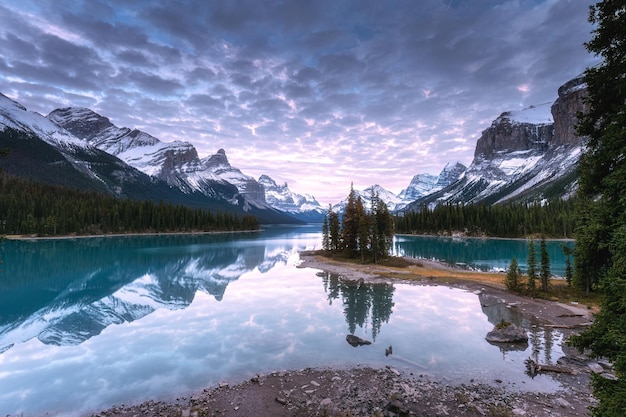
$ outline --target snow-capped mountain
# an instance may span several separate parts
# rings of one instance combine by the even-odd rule
[[[408,187],[404,189],[397,195],[377,184],[369,187],[363,190],[353,190],[361,199],[365,208],[369,209],[372,203],[371,198],[374,193],[386,204],[391,213],[401,211],[408,205],[437,191],[442,189],[459,180],[465,174],[466,168],[463,164],[457,162],[455,163],[446,165],[439,175],[425,174],[418,174],[413,177]],[[333,212],[343,213],[347,202],[347,195],[345,199],[332,207]]]
[[[263,223],[299,223],[296,219],[265,204],[263,187],[253,178],[230,166],[223,149],[213,156],[200,160],[193,145],[183,142],[164,143],[149,135],[139,131],[116,127],[107,119],[87,109],[64,109],[54,112],[47,118],[37,113],[30,112],[22,105],[0,93],[0,147],[10,152],[0,160],[0,168],[10,174],[52,184],[105,193],[130,199],[160,201],[219,211],[254,215]]]
[[[322,221],[325,211],[314,197],[310,195],[303,195],[292,192],[288,187],[288,184],[279,185],[270,177],[266,175],[261,175],[258,180],[265,190],[265,198],[268,204],[275,208],[287,213],[300,220],[313,223]]]
[[[361,198],[362,203],[365,209],[368,210],[372,207],[372,195],[374,194],[385,203],[390,211],[395,211],[399,207],[404,207],[404,201],[399,196],[377,184],[362,190],[354,189],[356,196]],[[332,210],[337,213],[343,213],[347,204],[348,196],[340,202],[332,206]]]
[[[8,173],[58,185],[68,185],[84,189],[102,192],[129,198],[155,198],[163,192],[168,198],[175,199],[176,195],[154,184],[148,176],[133,168],[117,158],[77,138],[69,132],[37,113],[28,111],[25,107],[0,93],[0,147],[9,150],[8,155],[1,159],[2,169]]]
[[[236,197],[229,192],[223,193],[223,188],[231,184],[236,186],[239,194],[245,198],[246,207],[253,205],[263,209],[268,207],[265,202],[263,188],[251,177],[232,167],[229,163],[224,150],[220,149],[217,154],[201,159],[193,145],[184,141],[164,142],[144,132],[127,128],[120,128],[112,124],[109,119],[98,114],[89,109],[69,107],[54,110],[47,116],[50,120],[66,129],[79,138],[102,150],[118,157],[149,176],[163,180],[173,187],[179,188],[184,192],[199,192],[208,196],[229,199],[234,203]]]
[[[494,204],[511,201],[523,201],[556,197],[567,198],[575,191],[577,178],[576,167],[585,140],[575,134],[576,116],[578,112],[584,111],[584,99],[587,90],[581,75],[561,86],[558,91],[558,97],[553,104],[548,103],[517,111],[504,112],[483,132],[477,143],[473,162],[462,177],[451,185],[424,197],[407,206],[406,210],[417,210],[424,204],[432,205],[447,202],[481,203]]]
[[[467,168],[462,164],[457,162],[453,164],[447,164],[438,176],[430,174],[418,174],[413,177],[408,187],[400,192],[398,196],[403,202],[405,206],[410,203],[444,188],[457,181],[464,175]],[[395,209],[400,209],[403,207],[398,207]]]

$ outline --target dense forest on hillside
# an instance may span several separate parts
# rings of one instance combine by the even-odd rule
[[[257,219],[251,215],[242,217],[229,213],[212,212],[202,209],[191,209],[181,205],[121,199],[99,193],[80,191],[62,187],[49,185],[0,174],[0,235],[26,235],[49,236],[160,232],[196,232],[254,230],[260,228]]]
[[[470,236],[487,236],[513,238],[523,237],[531,235],[543,235],[553,238],[572,238],[575,227],[575,220],[574,216],[575,204],[573,200],[565,201],[558,199],[542,204],[515,204],[505,205],[459,204],[446,204],[430,208],[425,206],[419,211],[405,213],[395,218],[395,233],[418,234],[451,234],[455,232],[462,232]]]

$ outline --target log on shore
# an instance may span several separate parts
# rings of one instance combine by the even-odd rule
[[[539,364],[529,357],[525,362],[528,374],[532,377],[536,376],[539,373],[550,372],[572,374],[570,375],[575,375],[578,373],[575,369],[567,367],[554,365],[544,364]]]

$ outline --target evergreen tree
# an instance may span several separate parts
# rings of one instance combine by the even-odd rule
[[[547,292],[549,287],[549,282],[551,274],[550,265],[550,260],[547,248],[545,236],[542,236],[540,243],[540,257],[541,269],[540,274],[542,289],[543,292]]]
[[[376,230],[373,230],[373,234],[372,238],[376,243],[376,251],[374,254],[375,261],[379,259],[384,259],[388,257],[390,252],[393,239],[394,229],[394,221],[385,202],[378,198],[376,200],[374,213],[372,214],[375,218]]]
[[[354,191],[353,184],[351,187],[344,213],[343,215],[341,233],[342,233],[343,249],[348,256],[355,256],[358,251],[358,235],[359,223],[356,192]]]
[[[362,261],[365,261],[365,258],[369,255],[370,245],[370,220],[367,214],[363,205],[360,195],[357,199],[356,206],[357,225],[358,249]]]
[[[624,193],[626,186],[626,3],[622,0],[603,0],[590,7],[589,21],[595,25],[592,40],[585,45],[589,51],[603,58],[603,63],[585,71],[585,80],[588,90],[587,108],[585,113],[579,116],[578,134],[588,137],[588,143],[579,163],[578,213],[587,221],[578,224],[576,232],[575,265],[575,276],[578,285],[582,280],[590,290],[589,283],[584,281],[585,277],[592,277],[594,286],[603,291],[604,295],[601,311],[596,315],[592,326],[571,340],[576,347],[590,349],[594,356],[605,357],[613,361],[616,380],[607,379],[597,374],[592,375],[594,394],[599,401],[592,411],[595,417],[626,416],[626,200]]]
[[[328,210],[325,214],[323,219],[322,232],[322,249],[326,251],[330,251],[330,247],[329,224],[329,216],[330,212],[332,209],[329,204],[329,208]]]
[[[329,229],[330,251],[337,251],[341,249],[340,223],[338,214],[334,212],[329,207],[329,214],[328,212],[329,222]]]
[[[517,291],[520,289],[520,285],[521,271],[518,265],[517,258],[513,257],[506,274],[505,283],[507,289],[511,291]]]
[[[534,240],[535,239],[531,238],[528,245],[527,269],[528,281],[528,289],[531,295],[534,296],[536,292],[536,288],[537,272],[536,274],[537,267],[536,250]]]
[[[568,247],[564,245],[562,245],[562,249],[565,256],[565,262],[566,266],[565,273],[565,277],[568,287],[572,287],[573,274],[573,270],[572,265],[571,258],[573,251]]]

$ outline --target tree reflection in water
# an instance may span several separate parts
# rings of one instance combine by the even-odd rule
[[[393,296],[395,289],[392,284],[382,283],[366,283],[362,280],[350,280],[342,279],[339,275],[326,272],[320,272],[316,274],[322,278],[325,292],[328,296],[328,301],[332,306],[333,300],[341,299],[346,320],[350,335],[355,333],[357,326],[366,329],[371,324],[372,341],[375,341],[383,323],[388,322],[394,308]]]

